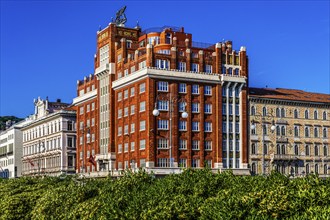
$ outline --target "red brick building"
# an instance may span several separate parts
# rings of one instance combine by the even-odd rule
[[[183,28],[169,27],[156,28],[142,31],[140,27],[130,28],[110,23],[107,27],[97,33],[97,52],[95,56],[95,75],[97,79],[97,95],[94,102],[98,104],[98,131],[98,145],[94,145],[98,170],[108,170],[144,167],[148,169],[162,170],[166,172],[165,168],[192,167],[201,167],[208,166],[221,169],[230,168],[241,170],[247,170],[248,159],[247,144],[247,102],[248,60],[245,47],[241,47],[239,51],[233,50],[231,41],[221,42],[215,44],[197,43],[192,41],[192,34],[186,33]],[[79,124],[80,117],[76,117]],[[82,134],[78,133],[78,140]]]

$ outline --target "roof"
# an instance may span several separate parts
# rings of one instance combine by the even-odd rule
[[[271,88],[249,88],[249,96],[251,97],[255,97],[269,99],[276,99],[294,101],[314,102],[323,103],[330,103],[330,96],[329,94],[325,94],[308,92],[301,90],[292,89],[278,88],[273,89]]]

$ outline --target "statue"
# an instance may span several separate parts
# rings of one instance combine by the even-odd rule
[[[125,24],[127,20],[125,13],[124,13],[126,9],[126,6],[122,7],[119,11],[116,12],[116,17],[114,21],[112,21],[116,23],[116,25],[120,26]]]

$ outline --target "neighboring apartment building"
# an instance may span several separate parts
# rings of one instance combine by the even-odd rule
[[[95,75],[90,75],[84,78],[85,79],[77,82],[77,97],[73,101],[73,105],[76,106],[77,112],[77,138],[77,152],[79,152],[79,155],[77,155],[77,164],[76,168],[78,173],[88,173],[104,169],[103,164],[95,163],[95,155],[99,154],[100,150],[99,145],[99,120],[98,101],[97,97],[98,91],[98,84]]]
[[[60,99],[55,102],[49,102],[47,97],[45,101],[39,98],[34,101],[35,109],[35,114],[30,116],[30,122],[22,127],[23,139],[22,176],[33,175],[46,175],[57,176],[64,173],[75,173],[76,147],[76,111],[66,103],[62,103]]]
[[[250,138],[249,143],[249,162],[252,174],[257,174],[268,173],[272,170],[276,170],[284,174],[290,174],[294,176],[301,176],[310,173],[317,173],[321,176],[329,176],[330,172],[330,152],[329,148],[330,140],[330,95],[324,94],[320,94],[290,89],[250,88],[249,91]]]
[[[184,32],[184,28],[168,27],[157,28],[141,31],[141,27],[129,28],[111,23],[105,28],[97,32],[97,52],[95,56],[95,74],[98,84],[97,99],[99,114],[99,153],[95,151],[96,155],[95,159],[100,170],[105,168],[109,170],[144,167],[148,169],[164,172],[171,170],[165,168],[194,167],[202,167],[207,166],[217,169],[224,169],[231,168],[238,171],[248,171],[247,102],[248,61],[245,46],[238,51],[233,50],[231,41],[210,44],[193,42],[191,34]],[[87,154],[86,148],[79,149],[78,161],[86,159],[79,157]],[[78,140],[84,137],[80,134]]]
[[[26,120],[14,124],[9,126],[5,131],[1,131],[0,136],[0,178],[15,178],[21,176],[22,166],[22,160],[21,162],[22,154],[22,136],[21,127],[30,122]]]

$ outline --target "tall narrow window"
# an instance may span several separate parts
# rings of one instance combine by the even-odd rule
[[[298,110],[296,108],[294,111],[294,118],[298,118]]]
[[[263,107],[263,116],[266,116],[267,115],[267,111],[266,107]]]

